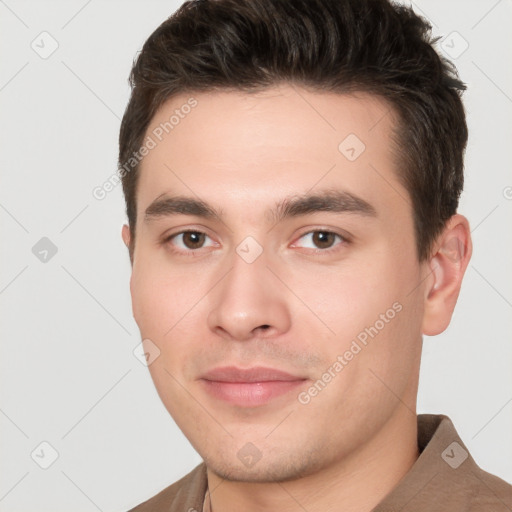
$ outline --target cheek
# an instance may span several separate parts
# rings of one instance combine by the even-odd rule
[[[139,328],[143,339],[149,338],[158,346],[165,360],[170,364],[172,358],[179,354],[185,354],[192,349],[191,338],[197,337],[206,324],[206,313],[204,309],[205,303],[203,299],[212,285],[208,277],[208,273],[203,270],[190,267],[185,269],[170,265],[164,258],[153,257],[151,258],[140,258],[133,269],[131,284],[131,289],[134,318]],[[172,346],[172,355],[170,350]]]
[[[179,295],[183,296],[186,292],[183,287],[169,272],[165,272],[157,262],[148,262],[140,258],[133,268],[131,282],[131,292],[134,318],[140,329],[143,337],[161,337],[169,330],[176,321],[174,317],[179,313]]]
[[[388,250],[385,254],[376,255],[360,265],[352,267],[349,272],[341,272],[326,279],[325,297],[318,302],[319,314],[335,333],[330,349],[331,359],[348,351],[357,352],[357,356],[347,355],[366,367],[380,368],[387,374],[416,357],[418,342],[420,334],[422,312],[415,295],[410,293],[417,278],[417,268],[410,258],[406,259]]]
[[[378,320],[380,314],[385,314],[400,298],[400,273],[389,258],[381,256],[362,258],[355,264],[348,262],[337,267],[317,267],[314,272],[304,271],[289,274],[290,287],[302,301],[324,324],[326,334],[331,335],[341,342],[351,339],[366,327]],[[317,326],[322,327],[320,321]]]

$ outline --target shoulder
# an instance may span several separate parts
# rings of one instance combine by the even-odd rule
[[[468,449],[458,434],[450,418],[443,415],[419,415],[419,425],[423,424],[423,433],[431,433],[432,435],[425,449],[425,467],[423,468],[432,479],[430,483],[431,495],[440,510],[488,511],[493,510],[512,510],[512,485],[481,468],[472,457]]]
[[[466,469],[455,477],[450,477],[445,474],[439,473],[434,479],[431,487],[432,495],[426,500],[431,506],[434,502],[440,511],[489,512],[487,511],[506,512],[512,510],[512,485],[494,475],[487,472],[479,467],[471,459]]]
[[[161,491],[156,495],[142,503],[131,509],[127,512],[201,512],[203,504],[204,497],[207,487],[206,467],[204,463],[201,463],[189,473],[182,478]]]
[[[434,510],[438,512],[502,512],[512,511],[512,485],[480,468],[458,434],[450,418],[443,415],[425,415],[418,415],[418,439],[419,457],[409,471],[397,485],[374,510],[374,512],[386,512],[397,510],[404,512],[425,512]]]
[[[508,511],[512,510],[512,485],[498,477],[483,470],[478,468],[471,474],[472,478],[468,479],[468,486],[471,490],[472,497],[470,511],[477,511],[499,510]]]

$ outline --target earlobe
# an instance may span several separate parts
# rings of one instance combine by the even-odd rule
[[[431,277],[425,281],[424,312],[422,328],[423,334],[433,336],[441,333],[448,327],[457,301],[464,275],[472,253],[472,247],[469,224],[466,218],[461,215],[456,214],[448,221],[444,230],[438,238],[435,251],[429,262]]]

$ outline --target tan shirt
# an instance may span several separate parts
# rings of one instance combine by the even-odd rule
[[[450,419],[443,415],[424,415],[418,415],[418,444],[420,455],[410,470],[390,493],[374,508],[372,512],[474,512],[478,511],[493,512],[512,512],[512,485],[480,469],[470,455],[457,433]],[[155,496],[132,509],[128,512],[209,512],[209,503],[207,489],[206,465],[202,463],[181,479],[163,490]]]

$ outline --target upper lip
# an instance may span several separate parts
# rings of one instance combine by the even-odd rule
[[[305,377],[296,376],[282,370],[273,368],[260,366],[243,369],[232,366],[227,366],[223,367],[218,367],[211,370],[200,377],[205,380],[221,382],[237,382],[244,383],[272,381],[292,381],[305,380]]]

